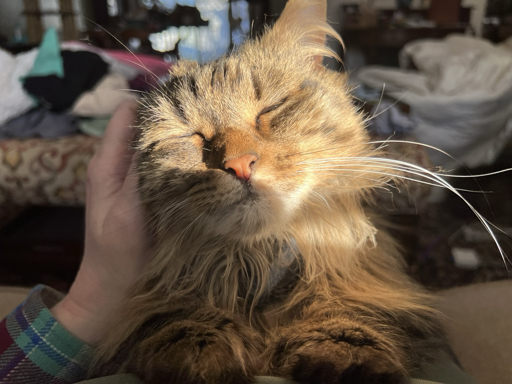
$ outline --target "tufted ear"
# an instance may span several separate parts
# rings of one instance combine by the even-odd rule
[[[315,63],[321,66],[324,57],[333,57],[341,61],[337,54],[325,45],[326,36],[329,35],[335,38],[343,45],[342,39],[339,35],[326,21],[327,6],[327,0],[289,0],[286,5],[280,17],[273,28],[273,32],[281,38],[297,40],[300,45],[303,52],[313,59]]]

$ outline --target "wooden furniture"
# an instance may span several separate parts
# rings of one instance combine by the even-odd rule
[[[379,65],[398,66],[398,53],[404,45],[415,40],[428,38],[433,39],[441,39],[453,33],[464,33],[467,27],[463,25],[459,26],[455,26],[443,26],[435,28],[427,28],[385,27],[387,26],[362,29],[343,30],[342,35],[347,51],[357,48],[361,50],[366,59],[366,64],[371,65]]]
[[[75,24],[75,14],[73,10],[73,5],[72,0],[59,0],[59,10],[49,11],[40,11],[39,0],[24,0],[24,13],[27,23],[27,31],[29,42],[35,44],[39,43],[42,39],[43,35],[42,17],[48,15],[58,15],[61,17],[62,29],[62,34],[63,40],[78,40],[79,34]]]
[[[428,10],[428,20],[434,21],[440,25],[453,24],[459,22],[459,15],[461,7],[461,0],[431,0],[431,4]]]
[[[342,35],[347,52],[357,48],[364,54],[367,65],[378,65],[398,66],[398,53],[405,44],[420,39],[441,39],[453,33],[465,33],[469,25],[471,8],[461,7],[460,0],[432,0],[430,8],[417,10],[400,10],[401,18],[397,20],[397,10],[378,10],[377,21],[373,26],[359,26],[353,22],[358,11],[358,6],[342,6],[343,19],[350,22],[345,24],[342,30]],[[406,17],[418,21],[431,21],[431,26],[422,26],[420,22],[417,28],[405,22]],[[448,3],[449,7],[445,8]]]
[[[41,41],[43,35],[43,31],[41,18],[41,14],[38,0],[24,0],[24,13],[26,18],[27,26],[27,31],[28,39],[30,43],[37,43]]]

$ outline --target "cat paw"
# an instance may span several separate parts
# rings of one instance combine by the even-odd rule
[[[334,326],[326,327],[322,324],[309,326],[293,327],[283,329],[267,351],[274,374],[291,379],[300,383],[379,384],[400,384],[407,376],[403,367],[398,353],[395,348],[377,335],[360,328],[348,328]]]
[[[259,355],[256,351],[254,344],[258,337],[246,326],[233,317],[214,310],[199,310],[189,319],[170,322],[138,344],[127,365],[130,372],[143,379],[145,384],[165,384],[169,383],[192,384],[244,384],[253,383],[257,367],[257,359]]]

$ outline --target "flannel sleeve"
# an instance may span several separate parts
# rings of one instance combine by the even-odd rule
[[[49,309],[62,299],[62,295],[50,288],[40,285],[35,287],[24,302],[20,305],[0,323],[0,383],[61,384],[73,383],[84,379],[93,355],[93,348],[76,338],[56,321]]]

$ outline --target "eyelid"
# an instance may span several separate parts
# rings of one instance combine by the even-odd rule
[[[199,135],[204,141],[209,142],[213,139],[211,139],[207,138],[202,132],[196,132],[193,134],[189,136]]]
[[[286,100],[286,98],[285,98],[278,103],[272,106],[264,108],[264,109],[259,112],[258,117],[262,116],[275,110],[284,104]]]

